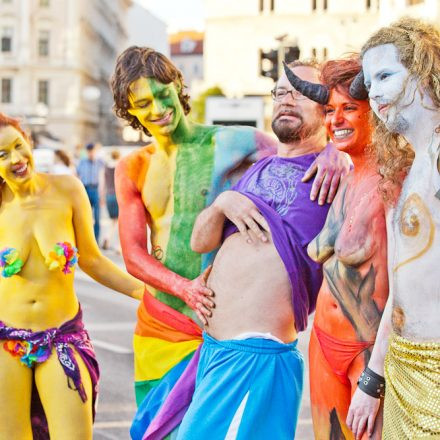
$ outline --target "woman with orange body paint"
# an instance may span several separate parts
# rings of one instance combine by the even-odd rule
[[[315,438],[319,440],[336,439],[354,439],[345,422],[351,398],[357,386],[357,381],[368,362],[388,293],[386,224],[385,219],[385,206],[378,188],[380,178],[368,153],[371,137],[371,130],[369,122],[370,107],[367,98],[357,99],[350,96],[349,86],[361,67],[356,58],[326,62],[321,69],[321,80],[323,84],[325,123],[328,134],[336,148],[349,154],[355,167],[342,182],[328,215],[325,226],[319,235],[309,244],[308,253],[316,261],[323,263],[324,279],[319,293],[309,349],[311,402]],[[373,438],[380,439],[381,423],[379,419]]]

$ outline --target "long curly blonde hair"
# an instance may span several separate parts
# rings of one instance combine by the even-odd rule
[[[367,40],[361,51],[361,57],[368,50],[374,47],[387,44],[392,44],[397,48],[400,61],[416,79],[419,92],[427,91],[436,108],[440,108],[440,32],[435,26],[414,18],[405,17],[390,25],[380,29]],[[380,186],[386,200],[390,201],[395,199],[396,188],[400,187],[401,183],[408,172],[414,159],[414,152],[410,144],[400,135],[389,131],[381,120],[374,115],[373,120],[373,142],[379,170],[382,177]]]

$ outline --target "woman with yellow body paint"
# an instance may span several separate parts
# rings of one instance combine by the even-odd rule
[[[82,440],[92,439],[93,408],[99,371],[90,341],[81,320],[82,313],[74,289],[73,269],[77,261],[82,269],[98,282],[136,299],[142,298],[144,284],[121,270],[101,254],[94,238],[90,204],[82,184],[75,177],[40,174],[35,171],[30,142],[17,121],[0,113],[0,371],[0,439],[21,439],[44,438]]]

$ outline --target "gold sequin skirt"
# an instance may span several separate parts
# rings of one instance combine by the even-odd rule
[[[384,410],[383,440],[427,439],[440,438],[440,343],[417,343],[410,341],[395,334],[391,334],[389,347],[385,362],[385,374],[386,386]]]

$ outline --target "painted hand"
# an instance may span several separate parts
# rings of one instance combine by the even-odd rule
[[[318,204],[323,205],[325,202],[330,203],[333,201],[341,179],[350,171],[350,163],[347,153],[339,152],[330,142],[311,165],[302,178],[303,182],[307,181],[316,174],[313,184],[310,196],[310,200],[315,200],[319,192]]]
[[[356,440],[360,440],[364,431],[367,427],[367,433],[368,437],[372,436],[376,418],[380,405],[380,399],[372,397],[367,394],[360,389],[356,389],[351,401],[346,421],[347,425],[352,431],[355,436]]]
[[[253,232],[257,238],[266,243],[268,239],[264,231],[270,233],[269,227],[266,221],[252,201],[245,196],[235,191],[225,191],[216,199],[215,204],[231,222],[235,224],[243,238],[249,243],[252,243],[252,239],[249,231]]]
[[[210,310],[216,306],[212,299],[214,295],[213,291],[207,287],[207,280],[213,266],[208,266],[202,274],[193,280],[188,282],[184,287],[181,298],[187,305],[193,309],[204,325],[208,325],[208,318],[212,316],[212,311]]]

